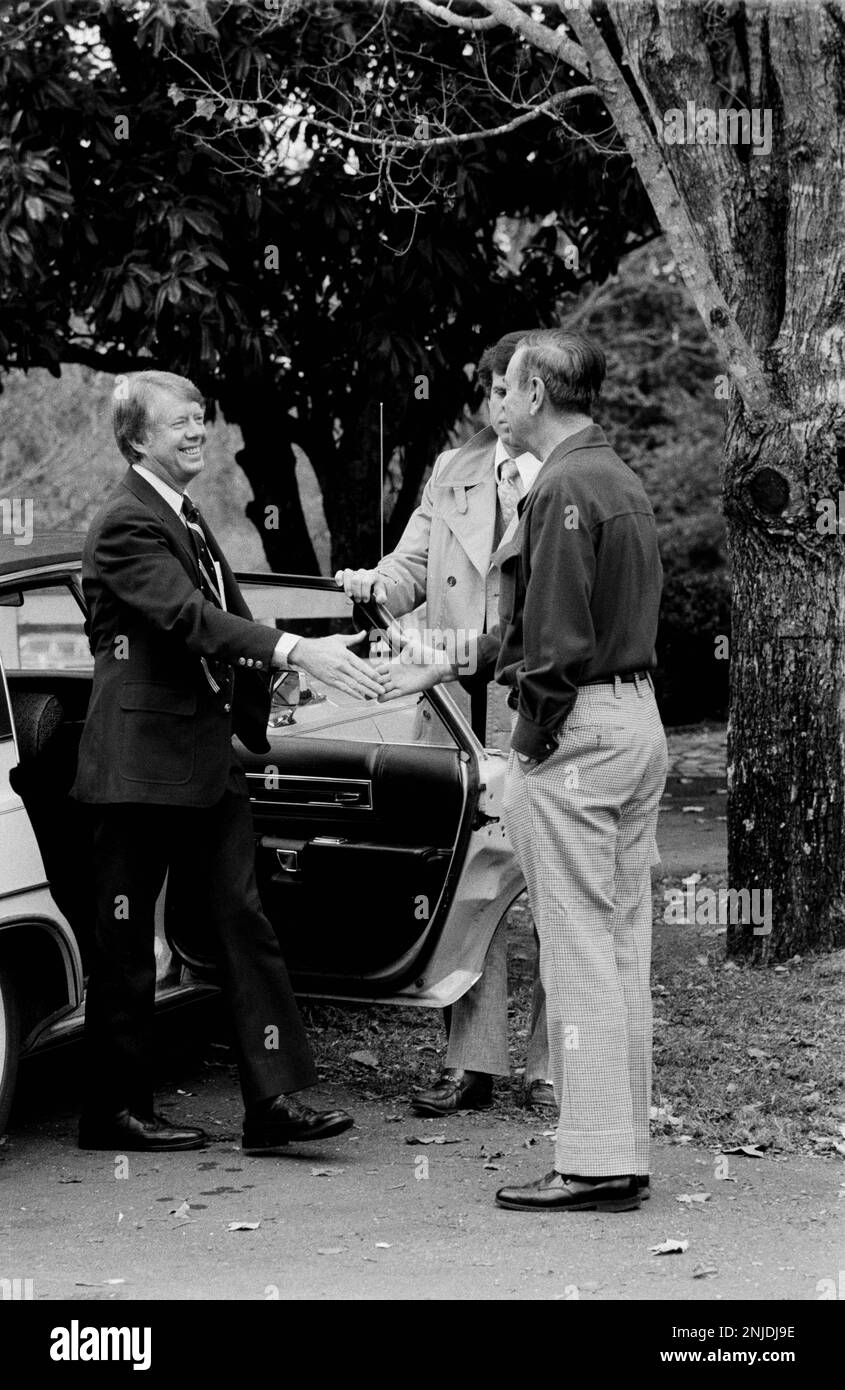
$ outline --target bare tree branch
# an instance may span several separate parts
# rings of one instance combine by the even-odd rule
[[[590,78],[589,60],[583,49],[569,40],[558,30],[551,29],[522,12],[512,0],[478,0],[479,4],[497,18],[500,23],[506,25],[536,47],[567,64],[577,72]]]
[[[487,30],[499,26],[501,22],[496,16],[474,18],[457,14],[432,0],[411,0],[415,5],[425,13],[455,27],[472,32]]]

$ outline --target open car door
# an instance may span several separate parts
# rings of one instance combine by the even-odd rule
[[[455,1001],[479,976],[493,930],[523,884],[503,829],[500,805],[505,763],[501,754],[483,749],[444,688],[383,704],[354,698],[293,671],[279,680],[267,732],[272,751],[261,757],[235,743],[248,777],[256,833],[258,882],[264,906],[278,934],[296,993],[337,998],[395,1000],[441,1006]],[[330,580],[241,574],[239,581],[254,617],[265,624],[312,637],[384,627],[389,616],[370,606],[363,612]],[[177,951],[196,969],[204,969],[176,923],[170,933]]]

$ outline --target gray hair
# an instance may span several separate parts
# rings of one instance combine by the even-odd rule
[[[583,336],[556,328],[530,332],[523,337],[518,348],[520,354],[518,380],[522,388],[533,375],[543,381],[551,405],[558,412],[590,412],[601,391],[606,373],[606,360],[602,350]]]
[[[139,462],[142,458],[133,441],[145,438],[149,424],[149,407],[154,391],[163,390],[181,399],[204,405],[204,397],[197,387],[187,378],[166,371],[146,370],[118,377],[112,397],[112,419],[115,437],[120,451],[130,464]]]

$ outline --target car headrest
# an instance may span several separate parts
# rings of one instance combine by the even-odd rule
[[[37,757],[44,752],[64,720],[65,714],[63,705],[53,693],[23,692],[13,692],[12,697],[13,714],[21,763]]]

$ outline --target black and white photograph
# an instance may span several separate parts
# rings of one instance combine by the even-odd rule
[[[845,13],[843,0],[7,0],[0,8],[0,1340],[47,1378],[95,1372],[214,1373],[222,1346],[266,1355],[295,1330],[267,1304],[577,1302],[574,1320],[609,1368],[659,1375],[674,1363],[819,1366],[835,1351],[831,1303],[845,1300]],[[460,1309],[452,1325],[431,1314],[436,1350],[473,1348]]]

